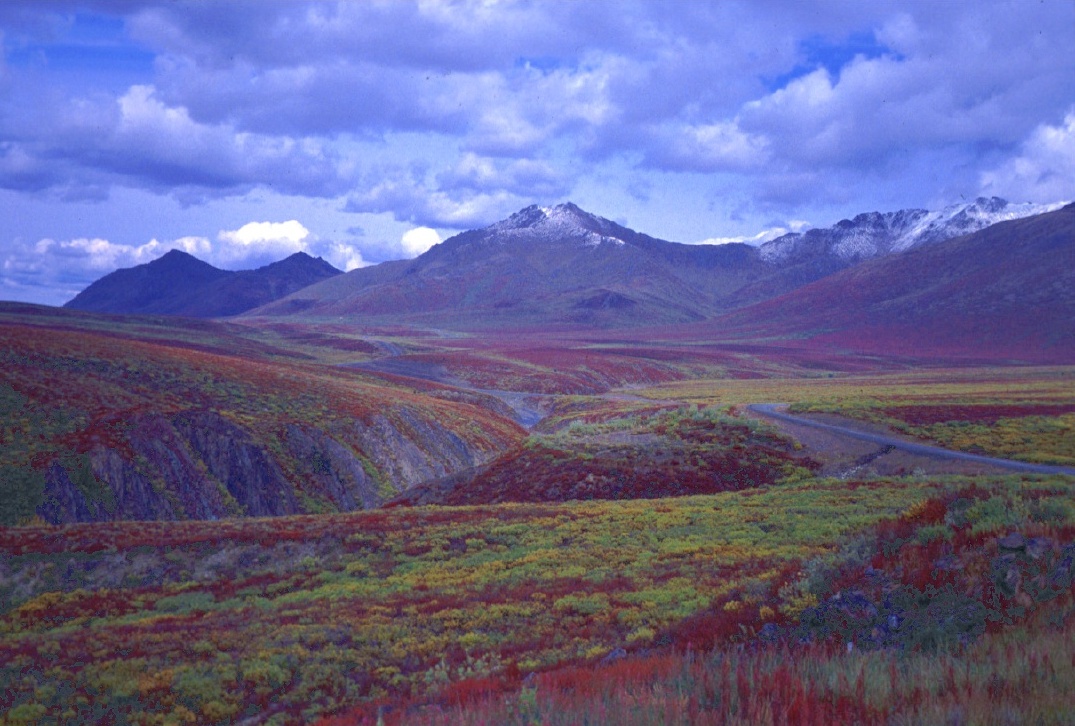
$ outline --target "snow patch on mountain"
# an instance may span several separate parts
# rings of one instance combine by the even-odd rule
[[[885,213],[871,212],[858,215],[852,220],[843,220],[828,228],[815,228],[802,233],[792,233],[761,245],[758,252],[762,260],[776,264],[827,255],[848,262],[852,262],[904,251],[923,244],[931,244],[978,231],[999,222],[1023,218],[1056,210],[1067,202],[1046,205],[1036,204],[1012,204],[998,197],[981,197],[969,203],[952,205],[938,211],[911,209]]]
[[[552,207],[530,206],[484,229],[486,238],[494,236],[504,242],[514,239],[523,238],[556,241],[572,240],[582,245],[595,247],[607,242],[621,247],[626,243],[615,235],[612,225],[607,220],[585,212],[570,202]]]
[[[895,241],[892,247],[892,251],[902,251],[921,244],[942,241],[953,237],[971,233],[1000,222],[1018,219],[1054,211],[1064,206],[1066,201],[1047,205],[1030,203],[1012,204],[998,197],[980,198],[969,204],[951,205],[940,211],[927,213]]]

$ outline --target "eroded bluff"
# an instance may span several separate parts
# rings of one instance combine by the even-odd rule
[[[296,423],[270,435],[261,434],[213,410],[186,411],[175,415],[141,414],[127,422],[124,445],[95,445],[79,457],[54,462],[46,469],[43,496],[36,513],[49,523],[122,520],[174,520],[347,511],[372,508],[418,484],[486,463],[520,440],[525,432],[507,420],[497,427],[468,422],[450,428],[429,413],[399,406],[346,424],[334,421],[328,429]]]

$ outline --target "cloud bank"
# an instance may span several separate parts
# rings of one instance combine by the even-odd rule
[[[214,239],[192,236],[163,241],[154,239],[140,245],[122,244],[99,238],[79,238],[66,240],[42,239],[31,245],[21,245],[7,255],[0,267],[0,292],[46,290],[47,296],[21,298],[48,304],[62,304],[98,278],[114,270],[149,263],[172,250],[181,250],[223,269],[252,269],[277,261],[299,251],[322,258],[342,270],[347,271],[368,265],[356,248],[344,242],[318,239],[296,219],[283,222],[251,222],[233,230],[221,230]],[[440,240],[435,231],[418,228],[410,238],[405,237],[401,244],[405,249],[423,251]]]
[[[106,221],[118,193],[152,195],[185,210],[215,204],[249,205],[245,219],[288,219],[264,199],[319,202],[318,217],[303,214],[310,236],[263,239],[260,249],[281,252],[316,245],[350,264],[413,253],[401,236],[416,226],[437,230],[438,236],[491,223],[528,204],[573,200],[607,217],[629,216],[642,231],[674,239],[750,239],[772,219],[834,219],[873,209],[940,206],[962,195],[1000,194],[1016,202],[1075,198],[1072,146],[1075,87],[1075,6],[1070,0],[907,2],[841,0],[803,7],[782,2],[656,3],[645,0],[597,0],[577,3],[455,2],[179,3],[163,0],[123,3],[8,0],[0,11],[0,201],[29,198]],[[76,256],[100,243],[92,234],[54,234],[43,220],[0,222],[0,257],[30,251],[11,265],[32,266],[35,255]],[[124,220],[126,239],[161,239],[148,220]],[[85,259],[127,262],[151,251],[88,252]],[[242,260],[240,241],[213,238],[212,252]],[[338,231],[354,227],[379,230],[359,238]],[[38,239],[56,240],[37,253]]]

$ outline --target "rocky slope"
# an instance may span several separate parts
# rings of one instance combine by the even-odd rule
[[[178,520],[343,511],[371,508],[417,484],[483,464],[519,442],[526,433],[510,419],[473,401],[450,400],[431,382],[427,392],[339,368],[265,356],[235,333],[236,326],[198,321],[201,349],[191,348],[181,327],[174,327],[175,343],[165,339],[170,323],[133,318],[129,324],[115,318],[59,312],[44,317],[0,307],[0,511],[0,526],[39,517],[50,523],[123,520]]]
[[[148,414],[129,421],[126,445],[95,445],[79,458],[54,460],[46,470],[41,501],[34,512],[48,523],[91,521],[215,519],[238,516],[274,516],[323,511],[350,511],[373,508],[413,486],[485,463],[497,453],[499,447],[482,446],[404,408],[390,416],[374,416],[367,422],[357,421],[347,430],[329,432],[313,426],[290,425],[286,430],[282,450],[215,411],[193,410],[170,416]],[[507,445],[510,436],[496,443]]]

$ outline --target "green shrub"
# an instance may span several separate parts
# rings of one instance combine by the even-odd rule
[[[971,525],[971,530],[974,534],[999,530],[1018,525],[1019,523],[1018,511],[1005,497],[993,496],[986,500],[978,501],[968,508],[965,515],[967,523]]]
[[[575,594],[565,596],[556,600],[553,606],[555,611],[572,611],[581,615],[591,615],[608,610],[609,606],[608,596],[603,593],[597,593],[590,595],[583,595]]]
[[[916,535],[918,541],[922,544],[927,544],[934,541],[942,539],[948,541],[952,539],[953,533],[951,529],[945,524],[935,524],[920,527]]]
[[[40,723],[43,718],[47,713],[47,709],[44,705],[36,704],[23,704],[16,707],[7,713],[5,719],[5,723],[16,724],[35,724]]]
[[[28,466],[9,466],[0,467],[0,526],[11,526],[23,523],[32,518],[44,500],[45,476]]]
[[[172,596],[161,597],[155,604],[155,609],[160,612],[180,613],[195,610],[207,610],[213,607],[216,603],[214,595],[208,592],[191,591]]]
[[[1028,505],[1028,514],[1031,520],[1041,523],[1059,525],[1072,521],[1075,517],[1075,512],[1070,502],[1059,499],[1032,500]]]

